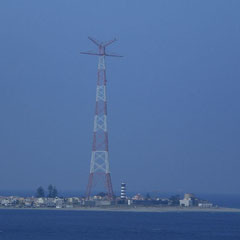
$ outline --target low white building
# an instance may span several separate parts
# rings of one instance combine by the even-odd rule
[[[43,198],[38,198],[36,201],[37,204],[44,204],[45,203],[45,199]]]
[[[185,207],[189,207],[193,206],[193,202],[192,199],[188,198],[190,199],[185,199],[185,198],[182,200],[180,200],[180,206]]]
[[[200,203],[199,202],[198,207],[205,208],[212,208],[213,206],[213,204],[211,203]]]
[[[180,206],[185,207],[190,207],[194,205],[194,201],[195,197],[194,194],[188,193],[184,195],[184,199],[182,200],[180,200]]]
[[[6,206],[10,205],[10,201],[8,199],[4,199],[1,201],[1,205]]]

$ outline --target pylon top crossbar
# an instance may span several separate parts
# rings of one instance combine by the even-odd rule
[[[99,50],[99,52],[98,53],[87,51],[89,52],[81,52],[81,54],[94,55],[98,56],[102,56],[119,57],[124,57],[122,56],[117,54],[111,53],[106,53],[106,47],[113,43],[114,42],[118,40],[115,38],[111,40],[105,42],[101,42],[95,39],[96,38],[88,37],[88,39],[94,43],[94,44],[98,46]]]

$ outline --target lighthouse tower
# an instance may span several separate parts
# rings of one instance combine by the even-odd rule
[[[126,183],[121,183],[121,197],[120,195],[121,199],[122,200],[126,200]]]

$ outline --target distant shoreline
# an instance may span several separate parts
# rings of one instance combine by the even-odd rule
[[[240,213],[240,209],[236,208],[227,208],[223,207],[213,208],[208,208],[190,207],[186,208],[180,207],[128,207],[99,207],[95,207],[67,208],[16,208],[4,207],[0,207],[0,210],[30,210],[43,211],[41,210],[50,211],[94,211],[115,212],[154,212],[159,213],[180,212],[184,213],[189,212],[198,212],[217,213],[217,212],[224,213]]]

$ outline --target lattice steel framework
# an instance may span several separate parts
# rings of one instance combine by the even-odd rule
[[[106,42],[100,42],[90,37],[89,38],[92,42],[97,45],[99,50],[98,53],[90,52],[81,52],[81,54],[95,55],[99,56],[98,67],[98,75],[96,93],[96,102],[94,122],[93,137],[92,151],[90,167],[90,173],[87,187],[86,196],[88,200],[90,198],[91,192],[93,185],[93,180],[95,175],[99,173],[104,175],[105,179],[104,178],[108,196],[111,200],[114,196],[110,173],[109,163],[108,142],[107,119],[107,109],[106,86],[106,77],[105,56],[122,57],[118,55],[114,54],[106,54],[105,48],[112,43],[116,41],[116,39]]]

